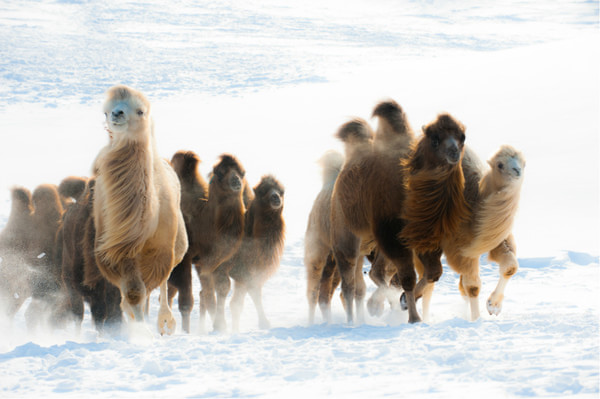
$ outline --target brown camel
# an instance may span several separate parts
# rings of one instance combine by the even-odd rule
[[[242,242],[236,254],[222,266],[229,271],[230,276],[234,281],[234,292],[231,300],[232,324],[234,331],[239,331],[239,322],[246,293],[248,293],[252,299],[258,315],[260,328],[267,329],[271,326],[263,310],[262,297],[262,288],[269,278],[278,270],[284,249],[285,233],[285,224],[282,214],[284,203],[284,189],[281,183],[272,176],[267,174],[254,188],[254,198],[251,202],[245,214],[244,233]],[[224,292],[227,287],[217,287],[217,291],[221,290]]]
[[[416,279],[411,253],[399,236],[405,222],[400,218],[406,194],[404,184],[403,170],[400,165],[401,160],[408,157],[410,145],[414,135],[404,112],[398,104],[390,100],[377,105],[372,115],[379,117],[378,131],[372,144],[373,133],[365,121],[357,119],[342,126],[338,132],[338,136],[346,145],[346,162],[335,183],[332,198],[332,245],[335,259],[342,281],[342,295],[344,299],[348,323],[352,323],[354,318],[353,305],[355,298],[361,305],[363,293],[356,290],[356,278],[357,268],[361,266],[363,255],[368,255],[376,248],[382,252],[386,258],[395,265],[404,289],[409,295],[409,322],[416,322],[420,320],[412,294]]]

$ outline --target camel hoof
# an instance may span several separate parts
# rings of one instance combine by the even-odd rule
[[[403,292],[400,298],[400,305],[402,310],[404,311],[408,310],[408,307],[406,299],[406,294],[404,293]]]
[[[502,304],[501,302],[494,304],[491,299],[488,299],[487,304],[486,302],[487,308],[487,309],[490,315],[494,315],[498,316],[500,313],[502,309]]]
[[[176,321],[172,314],[165,314],[163,317],[159,316],[158,321],[158,330],[161,335],[171,335],[175,332],[176,326]]]
[[[384,311],[384,305],[383,301],[378,301],[371,297],[367,302],[367,308],[370,315],[373,316],[381,317]]]

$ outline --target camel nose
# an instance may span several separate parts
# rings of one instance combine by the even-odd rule
[[[519,168],[513,167],[512,169],[514,172],[516,176],[516,177],[520,177],[521,173],[521,169]]]
[[[278,209],[281,205],[282,202],[279,194],[275,192],[273,192],[270,197],[270,202],[272,207],[276,209]]]
[[[242,187],[242,183],[240,177],[235,174],[231,176],[230,181],[230,186],[232,190],[236,192],[240,191]]]

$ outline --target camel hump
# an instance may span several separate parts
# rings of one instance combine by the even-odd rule
[[[71,176],[62,180],[58,187],[58,191],[61,196],[67,198],[76,198],[80,197],[85,190],[87,183],[88,179],[81,177]]]
[[[335,136],[345,143],[349,143],[358,142],[365,143],[370,142],[373,138],[373,132],[368,123],[364,120],[360,118],[354,118],[354,119],[342,125],[338,130]]]
[[[344,162],[344,158],[342,154],[334,150],[329,150],[317,161],[322,170],[322,178],[323,184],[331,183],[335,181],[341,170]]]
[[[198,164],[202,163],[199,157],[194,151],[177,151],[173,156],[170,163],[176,173],[180,178],[188,176],[194,176],[196,172]]]
[[[32,199],[31,192],[27,189],[23,187],[13,187],[11,191],[12,193],[12,199],[14,203],[18,204],[24,208],[30,208],[32,205]]]

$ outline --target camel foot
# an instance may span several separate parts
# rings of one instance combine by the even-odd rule
[[[266,319],[261,319],[259,322],[259,328],[265,330],[267,330],[271,328],[270,322]]]
[[[493,302],[491,298],[486,302],[487,308],[487,309],[490,315],[494,315],[498,316],[500,313],[502,309],[502,303],[501,301]]]
[[[170,311],[162,311],[164,312],[159,312],[158,319],[157,323],[158,331],[161,335],[161,336],[166,334],[171,335],[175,332],[176,326],[176,321],[174,317]]]

